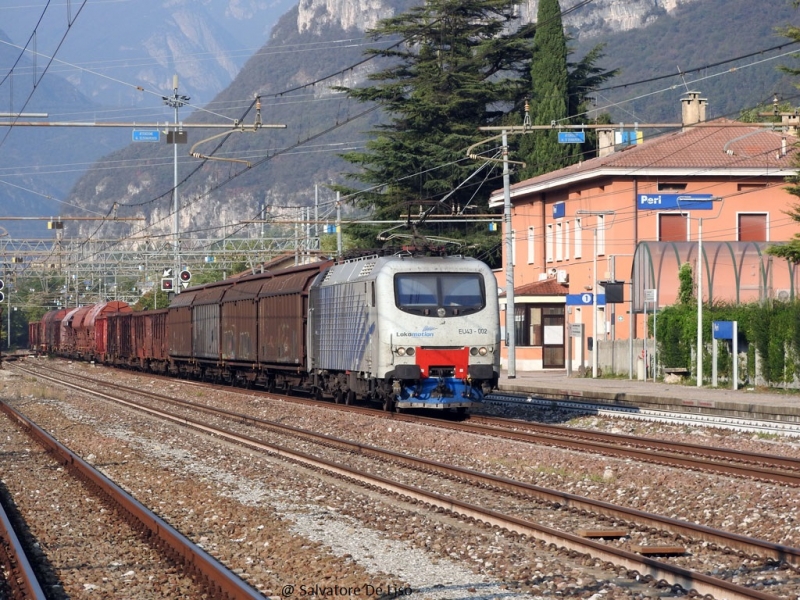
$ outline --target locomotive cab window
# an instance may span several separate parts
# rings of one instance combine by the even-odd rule
[[[397,307],[406,312],[425,315],[438,315],[438,309],[444,309],[447,316],[464,314],[478,311],[485,307],[485,297],[483,281],[479,273],[406,273],[395,275],[395,295]]]

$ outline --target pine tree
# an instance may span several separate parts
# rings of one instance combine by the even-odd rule
[[[358,193],[356,188],[338,188],[344,195],[352,195],[357,206],[374,210],[374,219],[416,218],[422,212],[430,211],[451,214],[472,205],[482,212],[495,182],[476,196],[476,186],[486,178],[485,173],[473,178],[481,163],[467,158],[466,151],[471,145],[490,136],[477,128],[503,116],[499,103],[513,100],[516,77],[507,77],[523,70],[530,51],[530,42],[522,32],[509,33],[514,16],[514,3],[506,0],[431,0],[405,13],[382,21],[371,35],[375,40],[391,36],[403,38],[403,43],[388,49],[374,49],[369,52],[387,59],[390,65],[368,77],[377,84],[361,88],[338,88],[359,101],[379,103],[388,120],[378,127],[365,152],[346,153],[345,159],[362,168],[352,178],[375,189]],[[468,225],[455,232],[451,224],[445,233],[455,236],[480,236],[482,228]],[[366,229],[363,233],[366,239],[372,232]]]

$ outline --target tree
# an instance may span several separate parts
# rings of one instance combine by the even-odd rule
[[[487,175],[471,178],[482,164],[466,157],[467,147],[488,136],[477,128],[503,116],[501,103],[513,100],[514,91],[505,74],[518,72],[529,54],[529,42],[524,33],[509,33],[514,16],[514,3],[506,0],[432,0],[405,13],[382,21],[370,34],[375,41],[388,36],[401,37],[404,41],[387,49],[371,49],[369,53],[387,59],[388,67],[369,75],[368,80],[379,83],[361,88],[337,88],[356,100],[377,103],[384,111],[386,121],[377,128],[365,151],[345,154],[344,159],[362,168],[351,177],[363,184],[363,188],[336,188],[359,207],[374,209],[374,218],[379,220],[405,218],[418,224],[417,232],[456,235],[451,224],[444,230],[423,223],[425,214],[462,212],[470,207],[484,210],[491,188],[475,194]],[[362,243],[375,243],[374,228],[362,228]],[[476,225],[465,224],[459,233],[463,237],[477,233]]]
[[[534,38],[531,68],[531,111],[530,115],[532,124],[563,123],[568,116],[568,92],[567,47],[558,0],[541,0],[538,7],[536,32]],[[531,177],[569,165],[572,148],[568,145],[558,143],[558,131],[554,129],[550,131],[538,130],[525,135],[520,142],[520,158],[527,163],[521,174],[523,178]]]
[[[778,246],[769,246],[765,252],[771,255],[784,258],[794,264],[800,264],[800,234],[795,234],[791,240],[784,245]],[[800,169],[794,175],[786,178],[788,185],[785,189],[792,195],[800,197]],[[779,30],[782,34],[796,42],[800,41],[800,27],[792,26],[788,26]],[[795,204],[786,214],[792,218],[795,222],[800,222],[800,204]],[[800,69],[785,66],[781,66],[780,69],[793,75],[800,75]],[[795,166],[800,168],[800,155],[795,155]],[[795,7],[800,6],[800,0],[795,0],[793,3]]]
[[[514,3],[501,0],[431,0],[405,13],[382,21],[370,34],[375,41],[385,37],[400,37],[403,41],[385,49],[370,49],[367,53],[385,60],[388,66],[367,76],[375,84],[357,88],[335,88],[362,102],[374,102],[382,109],[385,121],[372,132],[375,136],[363,152],[352,152],[342,156],[360,169],[349,176],[361,187],[335,186],[345,200],[374,212],[374,219],[405,219],[405,234],[458,239],[469,244],[460,252],[477,256],[492,264],[500,258],[500,236],[477,223],[437,224],[427,217],[434,212],[461,215],[470,209],[485,210],[490,193],[500,185],[499,163],[483,163],[466,158],[467,149],[493,134],[479,131],[480,126],[515,124],[524,98],[531,89],[533,42],[539,35],[533,25],[515,28]],[[597,69],[593,63],[602,56],[597,48],[566,74],[566,49],[559,55],[567,80],[559,88],[565,111],[579,110],[593,88],[615,74]],[[389,244],[400,234],[397,228],[376,238],[376,228],[363,225],[347,229],[361,247],[374,246],[376,240]],[[564,42],[558,13],[559,37]]]

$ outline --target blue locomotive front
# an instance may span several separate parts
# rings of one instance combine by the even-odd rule
[[[465,410],[482,400],[484,395],[496,387],[500,361],[500,331],[496,281],[489,267],[478,260],[462,257],[421,257],[397,255],[388,257],[369,257],[337,264],[320,275],[309,291],[308,368],[318,390],[345,401],[358,396],[382,403],[385,409],[428,408]]]

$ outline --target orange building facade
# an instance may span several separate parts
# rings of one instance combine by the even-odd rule
[[[512,185],[508,199],[503,189],[492,194],[490,207],[510,206],[514,301],[514,349],[516,370],[557,368],[576,367],[590,352],[594,340],[643,339],[646,312],[676,303],[679,285],[678,271],[683,263],[690,262],[697,282],[697,257],[702,246],[702,294],[705,301],[749,302],[771,298],[782,300],[795,297],[799,288],[794,267],[763,252],[769,245],[790,240],[800,229],[800,225],[786,214],[800,200],[787,192],[785,178],[796,173],[796,130],[786,127],[769,128],[727,120],[704,121],[705,101],[693,92],[683,99],[682,130],[629,145],[613,145],[613,131],[599,132],[599,157]],[[582,325],[585,336],[572,339],[573,325]],[[497,272],[500,289],[507,288],[507,273]],[[508,243],[504,243],[503,265],[508,265]],[[603,286],[600,282],[617,282],[617,286]],[[507,369],[508,353],[504,347],[504,365]]]

